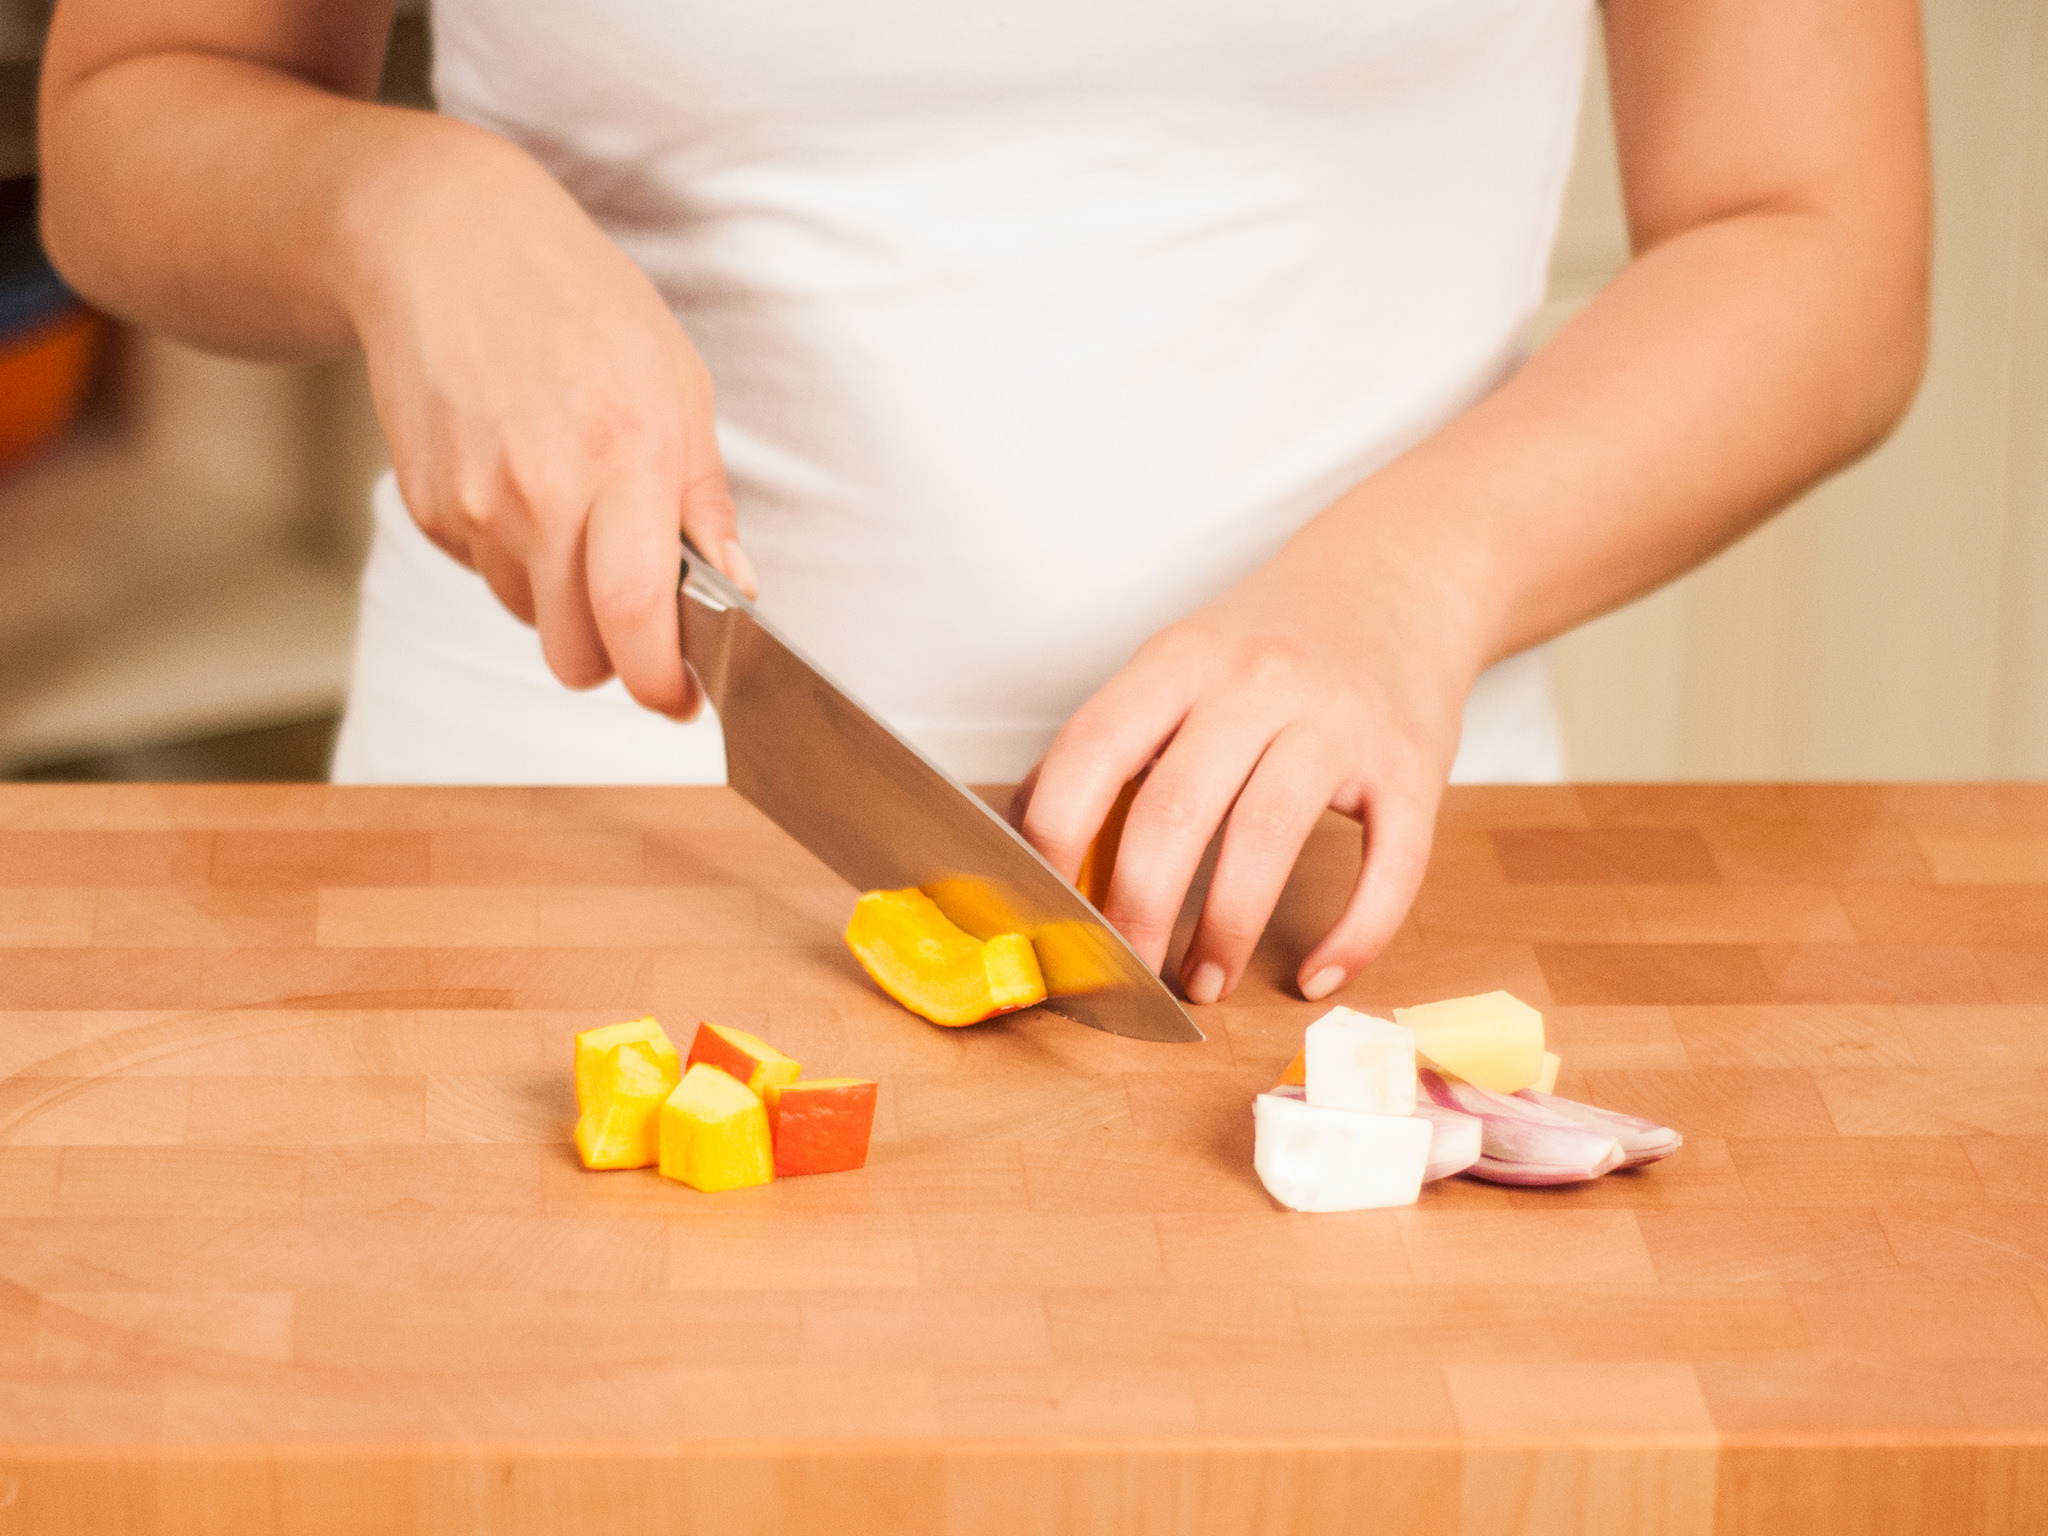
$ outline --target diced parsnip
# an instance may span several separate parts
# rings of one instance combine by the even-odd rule
[[[1543,1070],[1544,1040],[1541,1013],[1502,990],[1489,993],[1394,1010],[1396,1022],[1414,1031],[1416,1055],[1445,1072],[1495,1092],[1510,1094],[1537,1083]]]
[[[1254,1101],[1255,1133],[1254,1168],[1265,1187],[1282,1205],[1303,1212],[1337,1212],[1413,1204],[1418,1197],[1433,1135],[1429,1123],[1417,1117],[1379,1115],[1324,1108],[1281,1094],[1260,1094]]]
[[[1408,1115],[1415,1106],[1415,1037],[1408,1028],[1339,1005],[1306,1027],[1304,1050],[1307,1103],[1318,1107],[1390,1116]]]
[[[1430,1183],[1466,1170],[1480,1159],[1482,1122],[1474,1116],[1447,1109],[1426,1100],[1417,1100],[1412,1114],[1430,1123],[1432,1134],[1422,1182]],[[1268,1091],[1271,1096],[1306,1102],[1305,1086],[1284,1083]]]

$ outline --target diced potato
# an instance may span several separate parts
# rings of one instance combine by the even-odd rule
[[[1415,1104],[1415,1036],[1403,1026],[1338,1005],[1307,1027],[1303,1055],[1307,1102],[1314,1106],[1371,1114],[1397,1116],[1411,1114]]]
[[[1542,1074],[1544,1043],[1541,1013],[1503,990],[1394,1010],[1396,1022],[1414,1031],[1416,1056],[1463,1080],[1499,1093],[1512,1093],[1535,1084]]]
[[[1557,1075],[1561,1065],[1561,1059],[1556,1053],[1545,1051],[1542,1057],[1542,1068],[1537,1080],[1532,1086],[1536,1091],[1548,1094],[1554,1093]]]
[[[700,1062],[688,1069],[660,1110],[660,1173],[707,1192],[767,1183],[773,1179],[773,1155],[766,1111],[759,1096],[719,1067]]]

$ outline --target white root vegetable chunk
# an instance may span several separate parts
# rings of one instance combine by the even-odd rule
[[[1307,1027],[1304,1044],[1306,1102],[1317,1107],[1391,1116],[1411,1114],[1416,1102],[1415,1037],[1411,1029],[1338,1005]]]
[[[1432,1143],[1432,1123],[1419,1117],[1379,1115],[1316,1106],[1290,1096],[1263,1093],[1254,1100],[1255,1135],[1254,1168],[1264,1186],[1282,1205],[1302,1212],[1338,1212],[1413,1204],[1418,1198]]]
[[[1430,1123],[1432,1130],[1431,1142],[1422,1182],[1426,1184],[1470,1169],[1481,1158],[1483,1122],[1475,1116],[1446,1108],[1419,1098],[1411,1114]],[[1306,1103],[1306,1089],[1298,1085],[1281,1085],[1267,1091],[1273,1096]]]

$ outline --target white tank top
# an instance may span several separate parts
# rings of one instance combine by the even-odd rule
[[[1575,127],[1590,0],[1174,1],[740,0],[435,0],[436,88],[442,108],[529,149],[651,276],[706,359],[718,390],[721,442],[766,613],[861,697],[964,778],[1015,779],[1140,642],[1254,568],[1329,500],[1501,382],[1540,297]],[[366,598],[365,636],[339,777],[444,777],[398,739],[415,727],[379,716],[379,690],[418,688],[425,669],[374,615],[449,603],[468,577],[410,531],[387,485]],[[1485,682],[1469,713],[1461,777],[1555,777],[1558,751],[1540,657]],[[599,777],[659,780],[705,752],[642,722],[617,740]],[[505,674],[539,664],[534,637],[506,617],[480,626],[470,657]],[[630,712],[615,684],[574,704],[608,720]],[[540,741],[511,777],[563,776]],[[570,729],[537,713],[529,735]],[[500,777],[474,762],[445,777]]]

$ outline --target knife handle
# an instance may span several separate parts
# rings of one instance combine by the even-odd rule
[[[751,604],[740,588],[714,566],[685,533],[682,537],[682,560],[679,584],[681,596],[693,600],[714,611],[734,607],[751,612]]]
[[[754,618],[752,606],[742,591],[684,537],[678,589],[679,636],[682,655],[715,711],[724,713],[730,688],[737,633],[745,626],[742,616]]]

